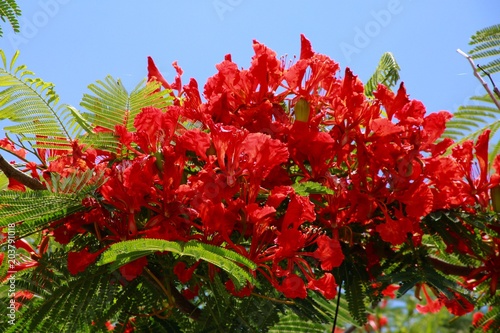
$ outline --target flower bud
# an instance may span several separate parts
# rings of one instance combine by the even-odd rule
[[[310,112],[310,108],[309,104],[307,100],[303,98],[300,98],[296,103],[294,107],[294,109],[295,117],[297,121],[306,122],[308,121]]]

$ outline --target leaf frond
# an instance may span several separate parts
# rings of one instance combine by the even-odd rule
[[[15,67],[15,61],[20,53],[16,52],[11,61],[7,63],[4,52],[0,49],[0,55],[3,61],[3,66],[0,70],[0,87],[4,89],[0,91],[0,119],[7,119],[15,124],[4,128],[5,132],[21,136],[24,141],[36,142],[44,138],[50,138],[58,142],[60,149],[69,149],[75,136],[81,134],[82,128],[79,123],[73,120],[74,109],[66,105],[58,105],[59,97],[55,91],[53,84],[36,77],[24,65]],[[43,142],[38,144],[43,147]]]
[[[13,31],[17,33],[20,32],[20,27],[19,23],[18,18],[21,14],[21,10],[17,4],[15,0],[0,0],[0,19],[3,21],[7,21],[10,25],[12,27]],[[0,26],[0,38],[4,35],[1,27]]]
[[[160,239],[136,239],[112,244],[103,254],[98,262],[98,265],[112,264],[108,267],[112,271],[127,263],[147,255],[157,252],[169,252],[184,256],[188,256],[193,257],[197,260],[202,260],[221,268],[227,272],[238,288],[243,287],[248,281],[256,285],[256,279],[246,270],[240,266],[246,266],[252,270],[256,269],[256,264],[242,255],[227,249],[195,241],[190,241],[186,243],[162,240]]]
[[[400,78],[399,74],[400,68],[393,54],[389,52],[385,52],[382,56],[374,73],[370,78],[365,85],[365,95],[369,97],[373,97],[373,93],[377,88],[378,84],[382,84],[390,88],[394,87],[396,85]]]

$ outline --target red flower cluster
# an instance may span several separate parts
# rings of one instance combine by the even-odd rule
[[[58,241],[65,244],[74,236],[89,230],[86,225],[93,224],[98,238],[107,246],[118,241],[139,238],[150,238],[178,241],[196,240],[233,250],[255,262],[258,267],[254,274],[267,280],[288,298],[306,298],[307,289],[321,292],[328,299],[335,297],[337,285],[332,270],[342,265],[346,248],[354,242],[368,252],[380,241],[395,247],[407,242],[419,246],[423,232],[420,226],[421,219],[433,211],[455,208],[471,211],[478,206],[489,206],[489,189],[499,184],[499,177],[488,177],[487,151],[488,133],[482,134],[476,144],[468,142],[456,147],[451,155],[444,155],[452,143],[449,139],[439,140],[451,115],[443,111],[427,115],[422,103],[408,98],[403,83],[395,94],[381,84],[371,100],[365,97],[363,83],[347,68],[341,76],[338,64],[328,57],[314,52],[308,40],[302,36],[300,57],[293,65],[285,65],[270,48],[254,41],[255,54],[248,69],[239,69],[228,54],[217,67],[218,72],[208,80],[201,95],[195,79],[183,86],[181,80],[182,70],[174,63],[178,74],[173,84],[168,83],[156,67],[152,59],[148,59],[148,80],[160,82],[165,89],[171,89],[174,103],[165,109],[146,107],[134,120],[135,130],[129,131],[120,124],[112,130],[99,128],[95,131],[111,131],[121,145],[114,154],[75,144],[70,154],[59,152],[44,173],[44,180],[49,181],[48,173],[57,172],[64,176],[89,170],[104,173],[107,180],[98,190],[98,197],[86,199],[87,211],[73,215],[55,223],[54,237]],[[77,274],[94,262],[103,249],[92,253],[87,249],[69,254],[70,273]],[[190,284],[200,263],[189,266],[180,260],[172,269],[182,283]],[[129,281],[140,275],[149,263],[145,257],[123,266],[120,272]],[[237,290],[229,280],[226,287],[237,296],[250,295],[253,285]],[[354,224],[363,228],[363,241],[353,240],[349,232]],[[316,184],[320,190],[306,193],[299,191],[300,185]],[[474,173],[474,156],[479,164],[479,174]],[[493,166],[500,172],[500,157]]]

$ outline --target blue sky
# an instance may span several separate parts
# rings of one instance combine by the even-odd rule
[[[38,77],[54,83],[62,102],[79,107],[79,103],[89,84],[108,75],[121,79],[129,91],[146,76],[147,55],[152,56],[167,80],[171,81],[176,74],[170,64],[176,59],[184,71],[183,82],[187,83],[190,77],[195,77],[201,87],[215,71],[215,66],[229,52],[240,67],[248,67],[253,53],[251,42],[255,39],[276,51],[279,56],[287,54],[289,59],[299,53],[301,32],[311,41],[315,51],[329,56],[340,63],[341,68],[350,67],[364,82],[369,78],[383,53],[387,51],[393,52],[402,69],[401,76],[411,97],[422,101],[430,112],[442,110],[454,111],[460,105],[466,103],[469,96],[484,93],[478,81],[473,77],[469,63],[455,51],[458,47],[467,52],[469,37],[477,30],[500,22],[500,0],[466,1],[394,0],[372,1],[283,1],[243,0],[171,1],[102,1],[51,0],[19,1],[23,14],[20,20],[22,33],[14,34],[6,24],[2,24],[4,35],[0,40],[0,47],[10,58],[17,48],[22,51],[17,64],[26,64]]]

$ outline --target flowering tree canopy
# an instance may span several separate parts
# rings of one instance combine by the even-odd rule
[[[451,114],[445,111],[427,113],[422,102],[410,99],[403,83],[394,92],[382,83],[367,97],[363,84],[351,70],[314,51],[309,41],[302,35],[300,56],[293,64],[277,57],[274,51],[254,40],[254,52],[249,69],[242,69],[227,55],[200,92],[196,79],[182,84],[182,69],[174,62],[177,75],[170,84],[148,57],[147,81],[129,94],[119,82],[109,77],[90,86],[82,101],[85,112],[60,104],[52,86],[38,79],[27,79],[23,68],[5,63],[0,72],[0,118],[15,122],[4,131],[18,136],[17,141],[8,137],[0,141],[0,148],[17,159],[11,164],[0,156],[0,165],[8,187],[0,195],[0,224],[4,231],[1,276],[6,285],[16,280],[16,320],[4,330],[17,333],[21,328],[36,331],[113,331],[198,332],[270,330],[292,323],[304,331],[332,327],[334,315],[341,326],[371,323],[371,309],[386,297],[404,294],[413,288],[424,296],[417,308],[420,312],[436,312],[444,306],[454,317],[499,304],[500,272],[498,212],[499,208],[500,157],[488,158],[489,131],[483,132],[476,140],[457,143],[442,137]],[[499,310],[475,314],[474,326],[488,331],[500,326]],[[17,250],[14,261],[9,258],[11,245]]]

